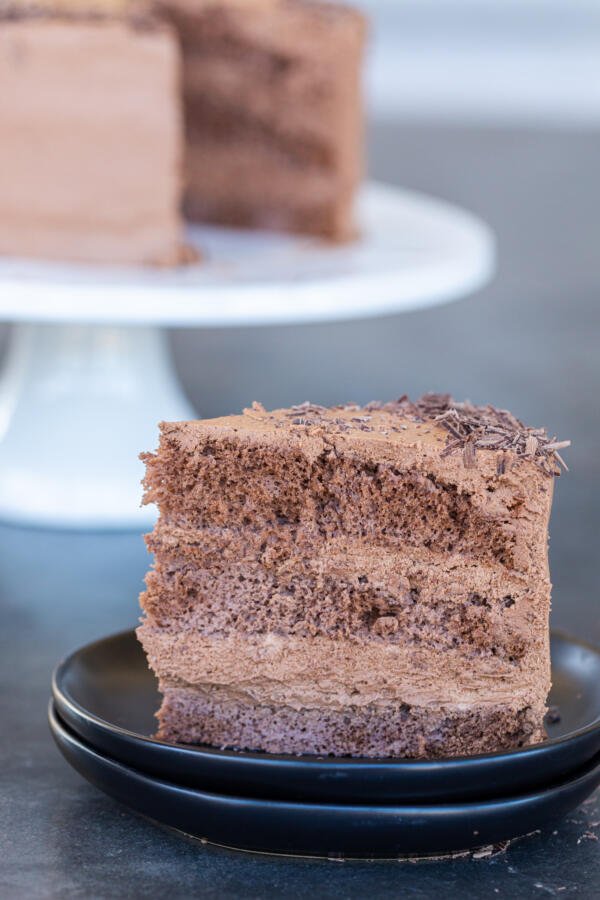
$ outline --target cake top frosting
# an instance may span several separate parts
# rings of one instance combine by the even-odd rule
[[[457,402],[449,394],[427,393],[414,402],[405,394],[396,400],[385,403],[374,401],[363,406],[351,403],[332,407],[327,407],[307,401],[289,408],[269,412],[260,403],[254,402],[251,408],[244,410],[244,415],[268,428],[303,427],[309,430],[318,427],[329,433],[371,436],[375,438],[393,436],[402,441],[441,445],[440,453],[445,456],[461,453],[465,467],[475,467],[477,451],[497,452],[499,470],[506,454],[533,460],[547,475],[557,475],[567,467],[560,453],[571,442],[550,437],[546,429],[527,426],[507,410],[497,408],[491,405],[478,406],[468,401]],[[226,417],[217,421],[230,422],[236,418],[243,428],[243,417]]]
[[[497,451],[511,451],[518,456],[532,457],[544,467],[550,466],[553,474],[559,474],[561,465],[567,471],[566,465],[558,451],[571,445],[569,440],[559,440],[555,437],[550,438],[545,427],[536,428],[526,425],[507,410],[497,408],[491,405],[477,406],[468,401],[458,402],[448,394],[428,393],[413,402],[405,395],[389,404],[371,403],[365,408],[388,410],[399,415],[407,415],[417,420],[434,422],[447,432],[447,441],[444,451],[446,455],[461,449],[466,458],[478,449]]]
[[[450,395],[429,393],[413,402],[405,395],[394,401],[383,403],[374,401],[363,406],[353,403],[327,407],[307,401],[291,407],[269,411],[256,401],[240,415],[180,423],[162,423],[163,434],[176,433],[178,442],[190,450],[196,447],[201,434],[228,431],[259,435],[280,441],[295,435],[312,443],[339,438],[364,447],[386,444],[419,447],[429,455],[434,454],[451,465],[458,456],[465,469],[477,469],[480,450],[486,458],[486,471],[490,470],[489,457],[497,475],[504,474],[507,463],[531,462],[547,476],[559,475],[567,467],[559,452],[571,443],[550,437],[546,429],[527,426],[508,411],[491,406],[477,406],[468,401],[457,402]]]

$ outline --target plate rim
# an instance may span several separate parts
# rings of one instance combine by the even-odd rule
[[[179,784],[157,777],[118,760],[90,745],[63,722],[55,708],[54,699],[50,698],[48,705],[48,722],[53,735],[58,730],[62,739],[70,742],[90,756],[94,756],[128,774],[178,793],[193,795],[249,806],[258,805],[259,809],[270,807],[316,810],[336,810],[350,813],[372,809],[378,812],[393,815],[413,813],[421,815],[428,812],[438,814],[457,811],[474,811],[510,804],[536,801],[544,796],[584,782],[593,774],[600,771],[600,752],[594,756],[593,760],[574,772],[568,773],[560,781],[545,785],[530,792],[525,791],[508,797],[489,798],[478,802],[471,801],[448,803],[354,803],[324,802],[318,803],[285,799],[236,795],[208,791],[193,787]]]
[[[587,737],[600,729],[600,709],[594,721],[583,727],[567,734],[523,747],[490,753],[432,759],[392,757],[353,757],[281,754],[217,748],[206,745],[189,745],[164,741],[139,733],[107,721],[85,709],[59,685],[59,680],[75,657],[80,654],[110,640],[115,640],[135,635],[136,628],[122,630],[87,643],[70,652],[59,661],[53,670],[51,683],[52,701],[66,706],[74,716],[82,719],[103,730],[130,741],[158,747],[191,757],[209,757],[215,759],[242,760],[250,764],[281,766],[282,764],[332,768],[339,767],[346,769],[369,767],[380,771],[390,767],[396,769],[400,766],[409,770],[425,771],[432,768],[449,768],[455,765],[478,765],[523,757],[543,756],[555,747],[561,747]],[[600,657],[600,648],[587,640],[570,635],[563,629],[552,629],[550,636],[582,648]]]
[[[97,750],[62,722],[51,700],[48,706],[48,720],[53,740],[65,762],[97,790],[153,824],[167,827],[207,844],[213,844],[247,852],[313,858],[360,859],[397,859],[453,853],[516,838],[561,819],[591,796],[600,783],[600,754],[595,755],[593,762],[556,781],[528,791],[497,798],[467,802],[434,803],[402,802],[391,805],[374,802],[352,804],[241,796],[184,786],[144,772]]]

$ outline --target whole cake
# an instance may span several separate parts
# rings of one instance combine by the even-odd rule
[[[279,228],[343,240],[354,234],[352,203],[362,171],[362,118],[360,98],[360,70],[365,28],[362,16],[350,8],[323,0],[0,0],[0,254],[111,263],[176,264],[190,257],[183,236],[183,208],[189,218],[241,226]]]
[[[159,452],[142,456],[147,465],[145,503],[157,503],[161,517],[146,543],[156,559],[141,600],[145,615],[138,633],[162,692],[158,737],[170,741],[288,753],[410,757],[459,755],[516,747],[541,740],[550,680],[549,633],[550,586],[547,556],[547,529],[561,444],[550,440],[543,430],[528,428],[506,411],[454,402],[449,396],[427,395],[420,400],[330,408],[307,404],[267,413],[258,403],[241,415],[211,420],[161,424]]]

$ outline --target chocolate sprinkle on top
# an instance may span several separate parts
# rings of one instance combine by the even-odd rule
[[[464,468],[475,468],[477,464],[477,453],[481,450],[496,452],[496,472],[499,477],[506,472],[510,452],[518,457],[531,459],[549,476],[560,474],[560,467],[569,470],[558,451],[570,445],[570,441],[560,441],[549,437],[545,429],[527,427],[509,411],[490,406],[476,406],[468,401],[458,403],[448,394],[427,393],[413,403],[406,394],[388,404],[374,401],[363,407],[351,403],[330,408],[307,401],[280,412],[296,426],[326,426],[326,430],[347,433],[357,430],[368,432],[378,431],[383,435],[407,429],[407,425],[401,421],[396,425],[386,421],[383,430],[375,426],[375,418],[369,414],[379,412],[420,423],[432,423],[447,431],[446,442],[441,451],[443,457],[460,452]],[[263,406],[255,401],[245,414],[266,414]],[[336,413],[357,413],[346,418]]]
[[[458,403],[448,394],[428,393],[413,403],[405,394],[395,402],[384,404],[369,404],[366,409],[377,409],[410,416],[419,421],[434,421],[449,433],[443,454],[448,455],[455,451],[462,451],[465,467],[472,467],[475,463],[476,449],[483,449],[499,451],[511,451],[520,457],[531,457],[549,475],[560,475],[560,466],[569,470],[558,451],[570,445],[571,441],[558,441],[554,438],[550,439],[545,429],[527,427],[509,411],[489,406],[476,406],[467,401]],[[497,460],[497,470],[499,475],[505,471],[506,461],[503,453]]]

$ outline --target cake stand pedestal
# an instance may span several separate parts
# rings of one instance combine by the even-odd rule
[[[493,240],[488,229],[471,215],[432,199],[376,184],[366,185],[359,200],[360,240],[337,248],[306,238],[205,227],[190,228],[190,238],[204,252],[203,264],[172,270],[102,268],[4,259],[0,263],[0,319],[16,321],[0,385],[0,518],[21,524],[68,528],[144,528],[152,525],[154,510],[140,507],[142,467],[137,454],[157,445],[157,422],[195,417],[173,370],[163,328],[170,326],[205,327],[246,326],[338,320],[396,313],[454,300],[479,288],[492,276],[494,255]]]

